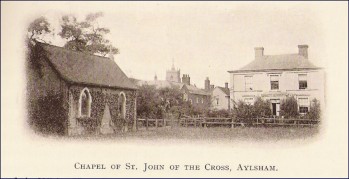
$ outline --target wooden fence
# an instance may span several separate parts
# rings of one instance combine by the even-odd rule
[[[272,118],[257,118],[249,120],[251,122],[242,122],[242,120],[230,118],[224,118],[218,117],[220,118],[208,117],[188,117],[184,118],[172,120],[170,119],[138,119],[138,125],[146,128],[153,127],[157,128],[160,127],[172,126],[174,125],[184,127],[204,127],[202,128],[217,126],[225,126],[233,128],[237,126],[248,126],[246,125],[253,126],[311,126],[319,124],[319,120],[301,119],[294,119]]]

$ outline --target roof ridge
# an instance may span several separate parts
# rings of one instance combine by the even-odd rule
[[[271,54],[271,55],[263,55],[263,56],[287,56],[287,55],[299,55],[298,53],[287,53],[287,54]],[[301,56],[301,55],[300,55]]]
[[[62,47],[50,44],[41,42],[37,42],[35,43],[39,43],[39,44],[53,47],[63,49],[61,50],[72,52],[79,54],[87,55],[97,57],[108,60],[110,60],[110,58],[102,56],[97,55],[84,52],[80,51],[73,50],[64,48],[65,47]]]

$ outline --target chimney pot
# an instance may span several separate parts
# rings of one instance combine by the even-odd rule
[[[228,83],[226,81],[225,86],[225,88],[228,88]]]
[[[298,52],[298,54],[306,58],[307,60],[308,58],[308,45],[298,45],[299,54]]]
[[[262,47],[255,47],[255,59],[257,59],[264,56],[264,48]]]

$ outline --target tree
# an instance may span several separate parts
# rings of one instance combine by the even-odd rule
[[[158,118],[162,116],[157,116],[158,112],[159,110],[160,112],[159,105],[161,100],[159,97],[156,89],[155,86],[148,85],[144,85],[140,87],[139,87],[138,91],[137,102],[137,114],[142,118]]]
[[[280,115],[285,117],[286,118],[295,118],[299,116],[297,100],[293,97],[287,97],[286,99],[281,102],[280,109]]]
[[[27,29],[28,33],[28,39],[31,40],[35,40],[42,41],[46,43],[47,43],[44,37],[45,35],[53,33],[52,32],[51,26],[50,24],[45,17],[41,16],[30,23]]]
[[[314,120],[316,120],[320,119],[321,111],[320,104],[319,100],[317,100],[316,98],[312,100],[312,105],[311,103],[310,109],[306,116],[306,118]]]
[[[99,54],[104,56],[108,54],[108,53],[117,54],[119,53],[119,50],[111,45],[110,41],[103,37],[111,31],[107,28],[99,27],[99,26],[96,20],[104,15],[99,11],[98,13],[91,13],[86,16],[84,21],[78,21],[74,15],[63,15],[61,25],[62,29],[59,35],[63,38],[67,40],[67,42],[64,47],[68,49],[73,50],[85,52],[92,54]]]

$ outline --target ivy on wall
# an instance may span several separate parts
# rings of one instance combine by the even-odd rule
[[[134,117],[134,105],[136,96],[136,92],[132,91],[125,91],[126,99],[126,118],[124,119],[121,118],[121,113],[119,103],[119,93],[107,92],[103,92],[101,88],[88,88],[90,92],[92,98],[91,109],[91,120],[95,120],[97,125],[100,126],[101,124],[106,104],[108,104],[111,115],[112,125],[115,131],[119,131],[123,129],[121,128],[126,125],[130,127],[132,126]],[[80,94],[84,87],[78,86],[74,86],[71,90],[73,97],[75,103],[78,104]],[[78,120],[79,124],[83,120]]]
[[[68,113],[66,109],[63,108],[63,100],[61,95],[57,94],[50,94],[46,96],[42,96],[37,99],[28,99],[28,110],[29,124],[34,130],[43,134],[55,134],[62,135],[65,133],[67,116]]]

